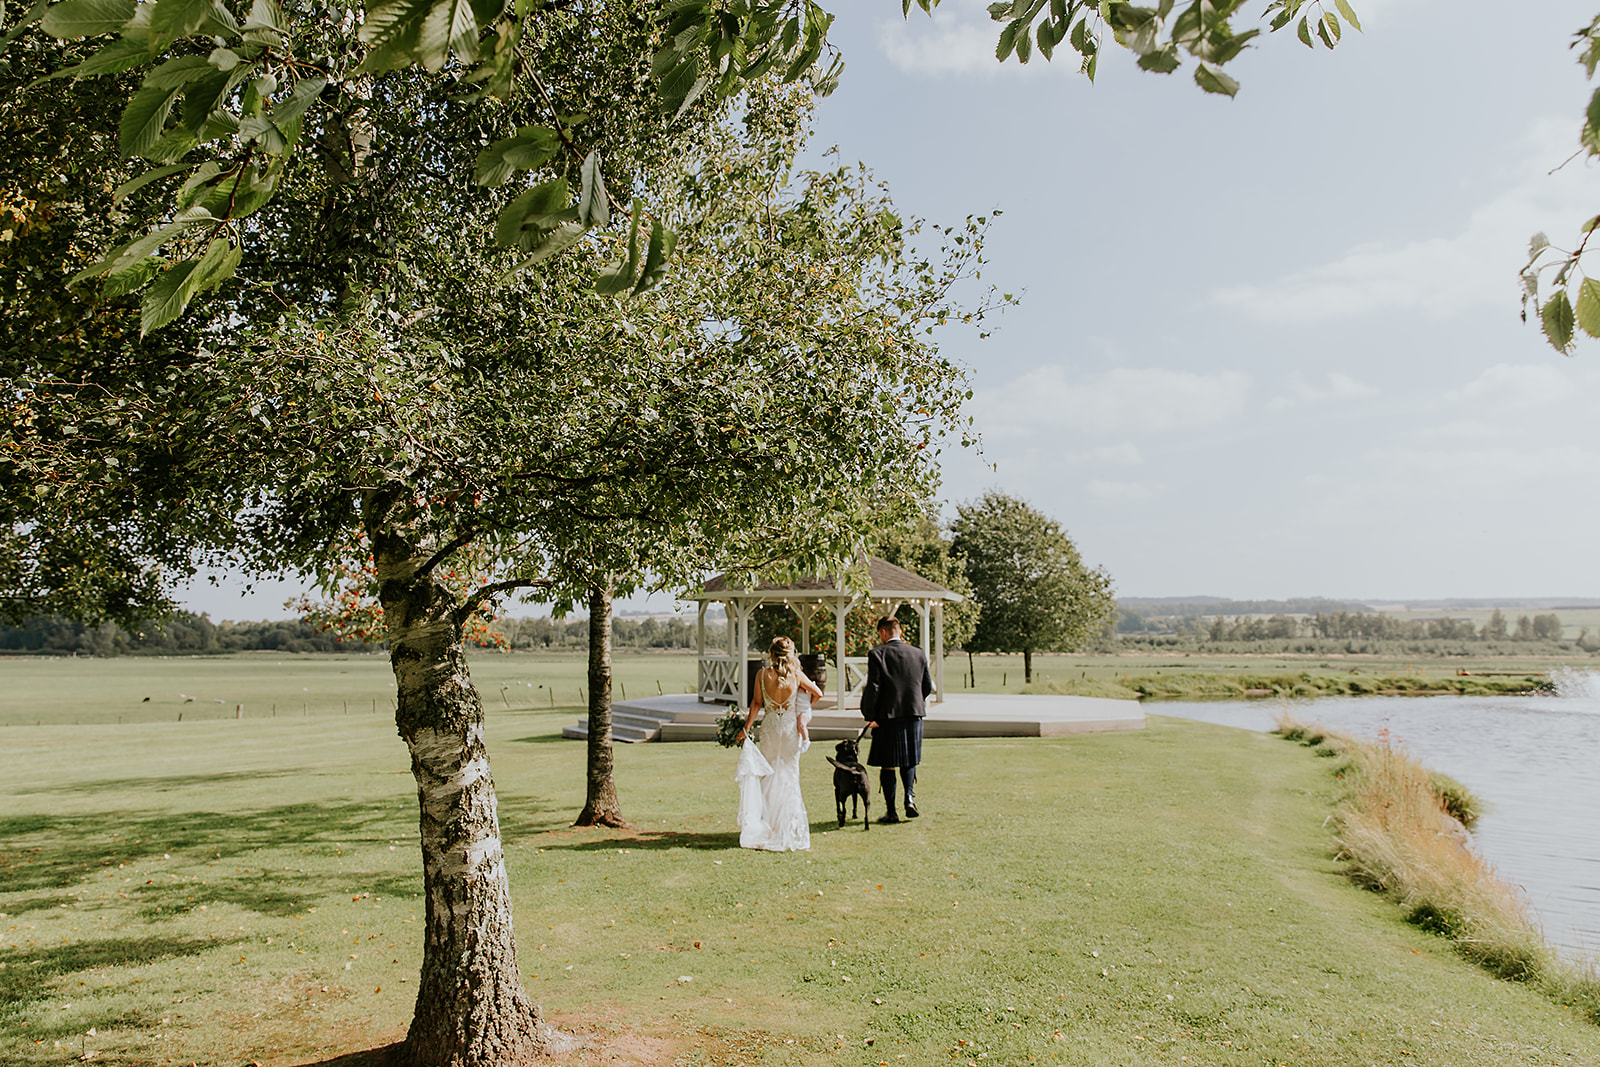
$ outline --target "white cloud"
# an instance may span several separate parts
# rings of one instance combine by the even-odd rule
[[[1099,435],[1191,429],[1222,423],[1243,411],[1253,379],[1237,371],[1197,373],[1160,368],[1120,368],[1077,381],[1070,381],[1064,366],[1047,364],[997,388],[978,390],[971,405],[979,427],[987,436],[999,438],[1029,436],[1036,430],[1069,430]]]
[[[1552,356],[1552,362],[1540,364],[1494,364],[1468,383],[1444,394],[1443,401],[1450,406],[1487,403],[1494,409],[1535,407],[1547,409],[1552,406],[1563,405],[1585,384],[1593,386],[1593,374],[1578,373],[1557,363]],[[1586,383],[1576,379],[1592,379]]]
[[[1264,283],[1243,283],[1213,290],[1211,301],[1263,322],[1300,323],[1394,311],[1419,312],[1435,318],[1450,317],[1484,304],[1513,308],[1517,299],[1516,270],[1525,260],[1530,235],[1545,228],[1576,225],[1593,212],[1592,174],[1584,162],[1576,160],[1552,176],[1548,169],[1572,153],[1575,124],[1569,119],[1537,121],[1520,151],[1525,161],[1514,184],[1471,213],[1457,233],[1404,244],[1368,243],[1354,247],[1337,259]]]
[[[1337,372],[1331,372],[1326,375],[1327,387],[1319,387],[1298,374],[1291,376],[1286,393],[1273,397],[1268,403],[1268,409],[1281,410],[1307,404],[1320,404],[1334,401],[1356,399],[1378,394],[1379,390],[1375,387],[1359,381],[1348,375]]]
[[[1060,59],[1053,64],[1036,55],[1026,67],[1010,57],[1003,65],[995,59],[996,44],[1003,24],[990,20],[984,0],[944,0],[929,17],[914,6],[908,18],[884,20],[878,24],[878,46],[890,63],[904,73],[922,75],[971,75],[992,76],[1040,73],[1053,68],[1074,75],[1078,70],[1078,55],[1065,45]]]
[[[1159,493],[1164,487],[1160,482],[1113,481],[1096,479],[1087,483],[1086,490],[1090,497],[1111,503],[1135,503],[1149,500]]]

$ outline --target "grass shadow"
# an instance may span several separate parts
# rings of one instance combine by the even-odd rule
[[[650,851],[663,851],[675,849],[734,851],[739,848],[739,833],[735,831],[716,833],[691,833],[675,831],[639,831],[631,834],[620,832],[599,840],[542,845],[548,851],[562,850],[579,851],[613,851],[623,843],[629,848]]]
[[[191,937],[153,936],[140,938],[104,939],[51,946],[33,946],[0,953],[0,1018],[19,1013],[26,1004],[55,995],[51,981],[75,973],[108,967],[139,966],[176,957],[193,956],[235,943],[240,940]]]
[[[110,793],[161,793],[199,786],[231,786],[254,781],[302,776],[304,772],[298,769],[218,772],[213,774],[172,776],[156,776],[102,780],[90,782],[79,782],[42,789],[30,788],[29,793],[44,795],[100,795]]]
[[[522,744],[542,744],[559,743],[571,740],[564,737],[559,733],[544,735],[533,735],[514,739],[509,743]]]
[[[340,1055],[329,1059],[307,1062],[296,1067],[386,1067],[393,1062],[396,1054],[402,1046],[404,1042],[396,1042],[391,1044]]]
[[[367,844],[372,840],[412,839],[415,826],[390,804],[352,803],[335,804],[293,804],[259,811],[30,815],[0,820],[0,894],[47,891],[77,884],[107,868],[173,855],[188,860],[226,860],[265,850],[320,846],[333,850]],[[263,872],[237,881],[255,888],[248,894],[257,898],[294,896],[297,892],[273,884],[280,881],[305,884],[304,874]],[[213,894],[229,880],[220,879],[208,886],[186,884]]]

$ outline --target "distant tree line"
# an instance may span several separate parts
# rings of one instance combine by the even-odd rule
[[[14,653],[107,656],[126,655],[195,655],[250,651],[315,652],[370,652],[374,647],[323,632],[307,620],[213,623],[208,617],[180,611],[164,621],[146,623],[129,629],[109,622],[88,626],[55,616],[29,618],[14,626],[0,625],[0,651]]]
[[[504,647],[514,651],[566,650],[571,651],[587,650],[589,642],[588,618],[556,619],[541,617],[497,620],[489,628],[504,638]],[[666,618],[617,616],[612,619],[612,648],[640,650],[672,650],[693,649],[697,645],[694,620],[676,617]],[[724,622],[707,623],[707,641],[710,648],[724,645]]]
[[[214,623],[204,614],[179,612],[165,620],[127,628],[108,622],[90,627],[55,615],[30,618],[15,626],[0,625],[0,653],[97,656],[140,655],[197,655],[252,651],[273,651],[299,653],[361,653],[382,650],[384,644],[369,644],[328,631],[306,619]],[[499,619],[483,643],[520,651],[583,651],[588,645],[587,619]],[[619,617],[613,621],[613,645],[638,650],[695,648],[695,626],[691,620]],[[722,622],[708,626],[708,640],[714,644],[721,640]]]
[[[1497,608],[1479,628],[1470,619],[1455,617],[1412,619],[1378,613],[1343,610],[1306,615],[1188,617],[1158,629],[1133,612],[1120,611],[1115,634],[1104,635],[1100,646],[1202,649],[1237,652],[1334,652],[1464,654],[1488,654],[1541,651],[1533,645],[1552,651],[1600,651],[1600,637],[1585,628],[1574,641],[1564,640],[1562,622],[1556,613],[1517,616],[1514,624]]]

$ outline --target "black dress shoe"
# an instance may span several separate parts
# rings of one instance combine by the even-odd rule
[[[876,821],[882,824],[894,824],[902,821],[893,811],[887,814],[879,817]]]
[[[906,818],[913,819],[919,817],[920,813],[914,801],[911,797],[907,797],[904,807]]]

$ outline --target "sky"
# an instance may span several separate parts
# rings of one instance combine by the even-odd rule
[[[943,332],[939,344],[968,368],[982,453],[946,450],[942,458],[946,512],[993,489],[1022,498],[1062,523],[1088,562],[1107,568],[1120,596],[1410,598],[1600,595],[1600,573],[1588,548],[1600,527],[1600,341],[1564,358],[1519,320],[1519,275],[1531,234],[1545,229],[1560,246],[1600,207],[1595,168],[1572,154],[1591,87],[1568,44],[1597,11],[1593,1],[1547,0],[1510,7],[1494,0],[1352,0],[1364,28],[1333,50],[1308,51],[1287,32],[1268,36],[1228,68],[1243,86],[1234,100],[1200,92],[1187,69],[1168,77],[1139,72],[1123,50],[1108,48],[1092,86],[1071,62],[997,65],[983,0],[944,0],[933,19],[890,0],[834,0],[834,38],[847,60],[841,88],[820,106],[814,145],[869,164],[904,213],[944,224],[994,212],[983,282],[1020,297],[985,340],[959,327]],[[278,618],[297,585],[262,584],[249,596],[230,578],[192,588],[186,602],[219,618]],[[671,610],[671,596],[618,606]]]

